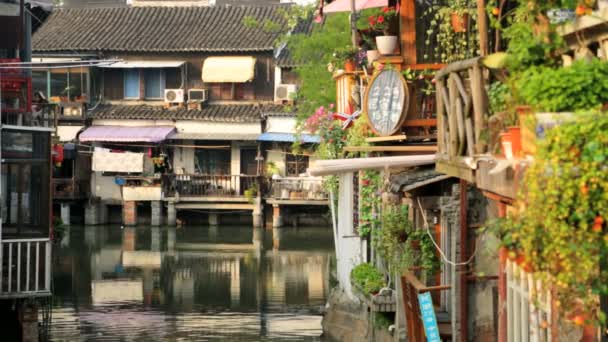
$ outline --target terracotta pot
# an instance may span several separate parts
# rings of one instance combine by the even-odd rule
[[[513,158],[512,139],[511,134],[508,132],[502,132],[504,133],[500,133],[501,144],[502,148],[503,155],[504,155],[506,159],[511,159]]]
[[[378,51],[383,55],[389,55],[394,54],[397,49],[398,45],[398,37],[396,36],[378,36],[374,39],[376,39],[376,43]]]
[[[351,59],[349,59],[344,62],[344,70],[347,72],[353,72],[356,70],[356,66],[354,61]]]
[[[513,156],[516,157],[520,157],[521,155],[522,150],[521,135],[521,131],[519,126],[512,126],[507,128],[511,136],[512,150]]]
[[[367,50],[366,54],[367,58],[367,63],[370,67],[371,66],[373,62],[377,60],[380,56],[380,52],[377,50]]]
[[[459,33],[467,32],[467,31],[469,24],[469,20],[470,18],[468,13],[464,13],[460,14],[455,12],[451,14],[451,23],[453,31]]]

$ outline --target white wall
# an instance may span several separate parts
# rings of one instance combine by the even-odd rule
[[[286,170],[285,153],[281,150],[277,149],[275,150],[271,150],[267,152],[267,162],[274,162],[278,169],[279,169],[280,173],[281,176],[285,176]]]
[[[184,173],[191,174],[195,172],[195,149],[191,147],[173,147],[173,164],[174,170],[183,169]],[[180,144],[185,145],[193,145],[195,141],[189,140],[185,140]]]
[[[91,191],[93,197],[99,197],[103,200],[115,200],[122,201],[121,189],[119,185],[115,184],[115,177],[102,176],[102,172],[91,172]]]
[[[201,134],[210,133],[248,134],[262,134],[261,124],[260,122],[244,123],[234,123],[212,122],[188,121],[178,121],[174,124],[178,133],[197,133]]]
[[[57,126],[57,135],[58,135],[61,142],[67,142],[71,141],[75,139],[76,135],[84,126]]]
[[[266,132],[289,133],[296,133],[296,117],[291,117],[269,116],[266,122]]]
[[[355,266],[366,261],[366,242],[354,234],[353,219],[353,172],[348,173],[339,174],[338,212],[337,257],[337,274],[340,285],[348,296],[354,301],[358,301],[357,297],[353,294],[350,279],[350,273]]]

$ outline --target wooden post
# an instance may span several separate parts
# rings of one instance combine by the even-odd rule
[[[488,27],[485,6],[485,0],[477,0],[478,27],[479,34],[479,38],[480,56],[486,56],[488,52]]]
[[[471,78],[471,91],[473,103],[473,114],[475,143],[475,153],[480,154],[485,151],[485,145],[482,141],[481,137],[481,133],[485,128],[485,119],[487,107],[487,100],[483,80],[483,74],[480,65],[476,65],[472,67],[470,76]]]
[[[416,21],[415,0],[401,0],[400,4],[400,30],[401,52],[405,65],[413,65],[417,64],[416,43]]]

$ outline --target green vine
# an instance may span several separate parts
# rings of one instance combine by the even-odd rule
[[[597,311],[599,294],[608,294],[608,270],[599,263],[608,257],[608,237],[604,221],[608,214],[608,137],[605,133],[608,129],[608,118],[604,115],[584,115],[577,122],[564,125],[549,130],[546,139],[540,143],[534,163],[525,174],[525,190],[519,198],[523,213],[508,218],[505,231],[511,248],[519,248],[525,259],[525,265],[542,276],[549,283],[554,284],[557,292],[557,302],[567,313],[584,310],[589,318],[594,317],[598,321],[604,321],[604,315]]]
[[[381,176],[379,171],[371,170],[362,172],[361,178],[360,199],[360,206],[359,210],[360,214],[358,231],[360,236],[368,236],[374,227],[380,227],[380,219],[377,211],[381,203],[381,197],[379,193],[381,189],[382,181]]]

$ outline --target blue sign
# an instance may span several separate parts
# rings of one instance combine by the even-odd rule
[[[421,313],[421,316],[425,330],[425,333],[427,338],[427,342],[441,342],[439,334],[439,331],[436,317],[432,300],[430,292],[426,292],[418,295],[418,299]]]

